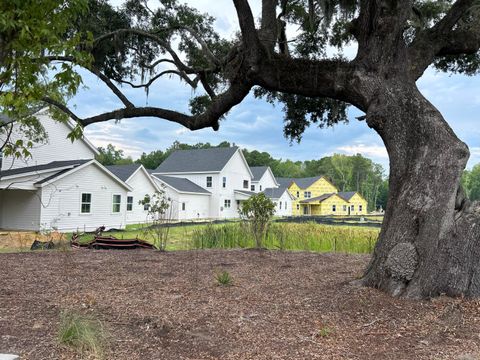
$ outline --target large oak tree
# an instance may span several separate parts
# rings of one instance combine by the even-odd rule
[[[439,112],[418,90],[416,83],[428,67],[474,75],[480,65],[480,0],[262,0],[261,19],[254,19],[248,0],[234,0],[240,31],[236,39],[220,39],[213,27],[213,19],[173,0],[160,0],[157,7],[151,9],[145,1],[128,1],[118,10],[103,1],[91,0],[89,14],[76,23],[74,33],[91,32],[95,40],[84,48],[95,58],[88,69],[105,83],[124,105],[120,108],[83,119],[75,115],[61,99],[45,98],[46,102],[64,111],[83,126],[114,119],[153,117],[178,123],[192,130],[210,127],[217,131],[223,117],[252,91],[269,101],[283,103],[285,111],[285,135],[298,139],[310,123],[329,126],[346,119],[346,106],[353,105],[365,113],[363,120],[382,137],[390,158],[389,204],[378,243],[362,281],[365,285],[379,288],[396,296],[425,297],[441,294],[480,296],[480,206],[465,199],[459,185],[469,154],[468,147],[457,137]],[[196,96],[190,100],[191,115],[155,106],[137,107],[123,93],[124,86],[149,89],[152,84],[164,76],[176,76],[196,90]],[[358,50],[354,59],[348,60],[340,56],[328,57],[330,47],[342,48],[357,43]],[[78,63],[76,57],[53,55],[49,60],[64,63]]]

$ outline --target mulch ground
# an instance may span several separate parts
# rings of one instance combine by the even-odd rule
[[[361,274],[369,256],[356,255],[240,250],[185,251],[162,253],[146,250],[124,251],[80,251],[0,254],[0,353],[18,353],[25,359],[83,359],[87,356],[59,344],[57,338],[61,311],[73,311],[94,316],[103,322],[109,334],[108,359],[399,359],[477,359],[480,352],[480,301],[456,299],[442,297],[427,302],[392,298],[374,289],[359,287],[351,282]],[[229,288],[216,285],[214,273],[224,270],[231,274],[234,282]]]

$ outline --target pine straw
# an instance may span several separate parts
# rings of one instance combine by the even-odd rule
[[[366,255],[322,254],[299,252],[228,250],[185,251],[161,253],[153,251],[82,251],[0,254],[0,279],[0,352],[19,353],[23,359],[83,359],[82,353],[58,343],[58,333],[61,312],[76,311],[100,320],[110,335],[106,359],[402,359],[456,359],[465,354],[479,355],[480,350],[480,301],[443,298],[428,301],[394,299],[376,290],[355,286],[351,281],[359,276],[370,258]],[[228,287],[219,286],[214,277],[220,271],[228,271],[234,280],[233,285]]]

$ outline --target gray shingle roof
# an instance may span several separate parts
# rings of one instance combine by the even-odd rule
[[[194,172],[216,172],[221,171],[230,159],[238,149],[238,147],[226,147],[222,148],[197,149],[191,150],[179,150],[175,151],[156,169],[154,173],[171,173]]]
[[[154,175],[154,176],[172,187],[177,190],[183,192],[188,192],[206,194],[212,194],[203,188],[187,179],[169,176],[161,175]]]
[[[240,189],[235,189],[234,192],[238,192],[246,195],[252,196],[257,194],[256,192]]]
[[[266,166],[256,166],[254,167],[250,167],[250,169],[253,175],[253,177],[252,181],[259,181],[266,171],[267,171],[268,167]]]
[[[125,182],[141,165],[142,164],[129,164],[125,165],[117,165],[105,166],[107,169],[120,179]]]
[[[291,182],[295,182],[301,189],[305,189],[312,185],[313,183],[323,177],[324,176],[315,176],[317,177],[299,178],[278,178],[276,179],[277,181],[280,185],[289,186]]]
[[[328,193],[317,197],[306,199],[300,201],[301,203],[305,203],[316,202],[316,201],[321,202],[329,198],[334,195],[337,195],[334,193]]]
[[[352,192],[339,192],[338,195],[347,201],[348,201],[357,193],[354,191],[350,191]]]
[[[79,166],[87,162],[92,161],[92,159],[87,159],[83,160],[77,160],[57,161],[51,162],[47,164],[32,166],[25,167],[14,169],[8,170],[4,170],[0,172],[0,178],[8,176],[19,175],[32,172],[49,170],[53,170],[59,168],[68,166],[75,167]]]
[[[267,188],[263,191],[267,197],[271,198],[272,199],[277,199],[281,197],[286,190],[288,188],[285,186],[281,186],[277,188]]]

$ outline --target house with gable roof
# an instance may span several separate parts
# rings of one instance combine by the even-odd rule
[[[291,216],[292,214],[293,200],[295,199],[288,190],[288,186],[282,185],[278,183],[270,167],[266,166],[258,166],[254,167],[250,167],[253,176],[251,188],[252,191],[257,193],[262,192],[275,203],[275,216]]]
[[[339,192],[336,186],[331,183],[325,176],[318,176],[317,177],[301,178],[278,178],[277,180],[282,186],[286,186],[290,192],[295,198],[292,212],[294,216],[307,215],[367,215],[367,202],[358,192]]]
[[[246,200],[254,193],[249,190],[253,176],[242,152],[237,146],[231,147],[174,151],[152,174],[155,178],[162,179],[158,176],[165,176],[185,179],[209,192],[209,205],[208,218],[233,218],[238,217],[238,211],[242,201]]]
[[[179,218],[237,218],[241,202],[248,199],[253,193],[250,188],[253,175],[241,150],[237,147],[222,147],[217,148],[186,150],[176,150],[156,169],[151,173],[154,177],[172,191],[177,194],[179,210]],[[178,179],[183,179],[181,184],[185,187],[181,197],[180,184]],[[205,210],[208,202],[208,212]],[[183,217],[182,210],[187,217]],[[191,217],[192,214],[197,216]]]
[[[140,201],[144,200],[146,195],[151,196],[161,189],[143,165],[139,164],[128,164],[126,165],[119,165],[105,166],[109,171],[132,188],[133,189],[126,194],[126,203],[125,214],[126,224],[139,224],[148,221],[148,207],[141,204]]]
[[[72,143],[67,137],[74,125],[72,122],[60,123],[52,120],[46,111],[39,111],[37,117],[48,135],[48,139],[42,143],[36,143],[30,151],[32,156],[24,160],[8,156],[1,157],[0,176],[0,228],[11,230],[32,230],[55,229],[62,231],[93,230],[102,225],[108,228],[124,228],[126,223],[126,203],[127,193],[132,192],[133,188],[94,159],[98,151],[85,137]],[[22,138],[21,132],[14,130],[12,136],[15,141]]]

